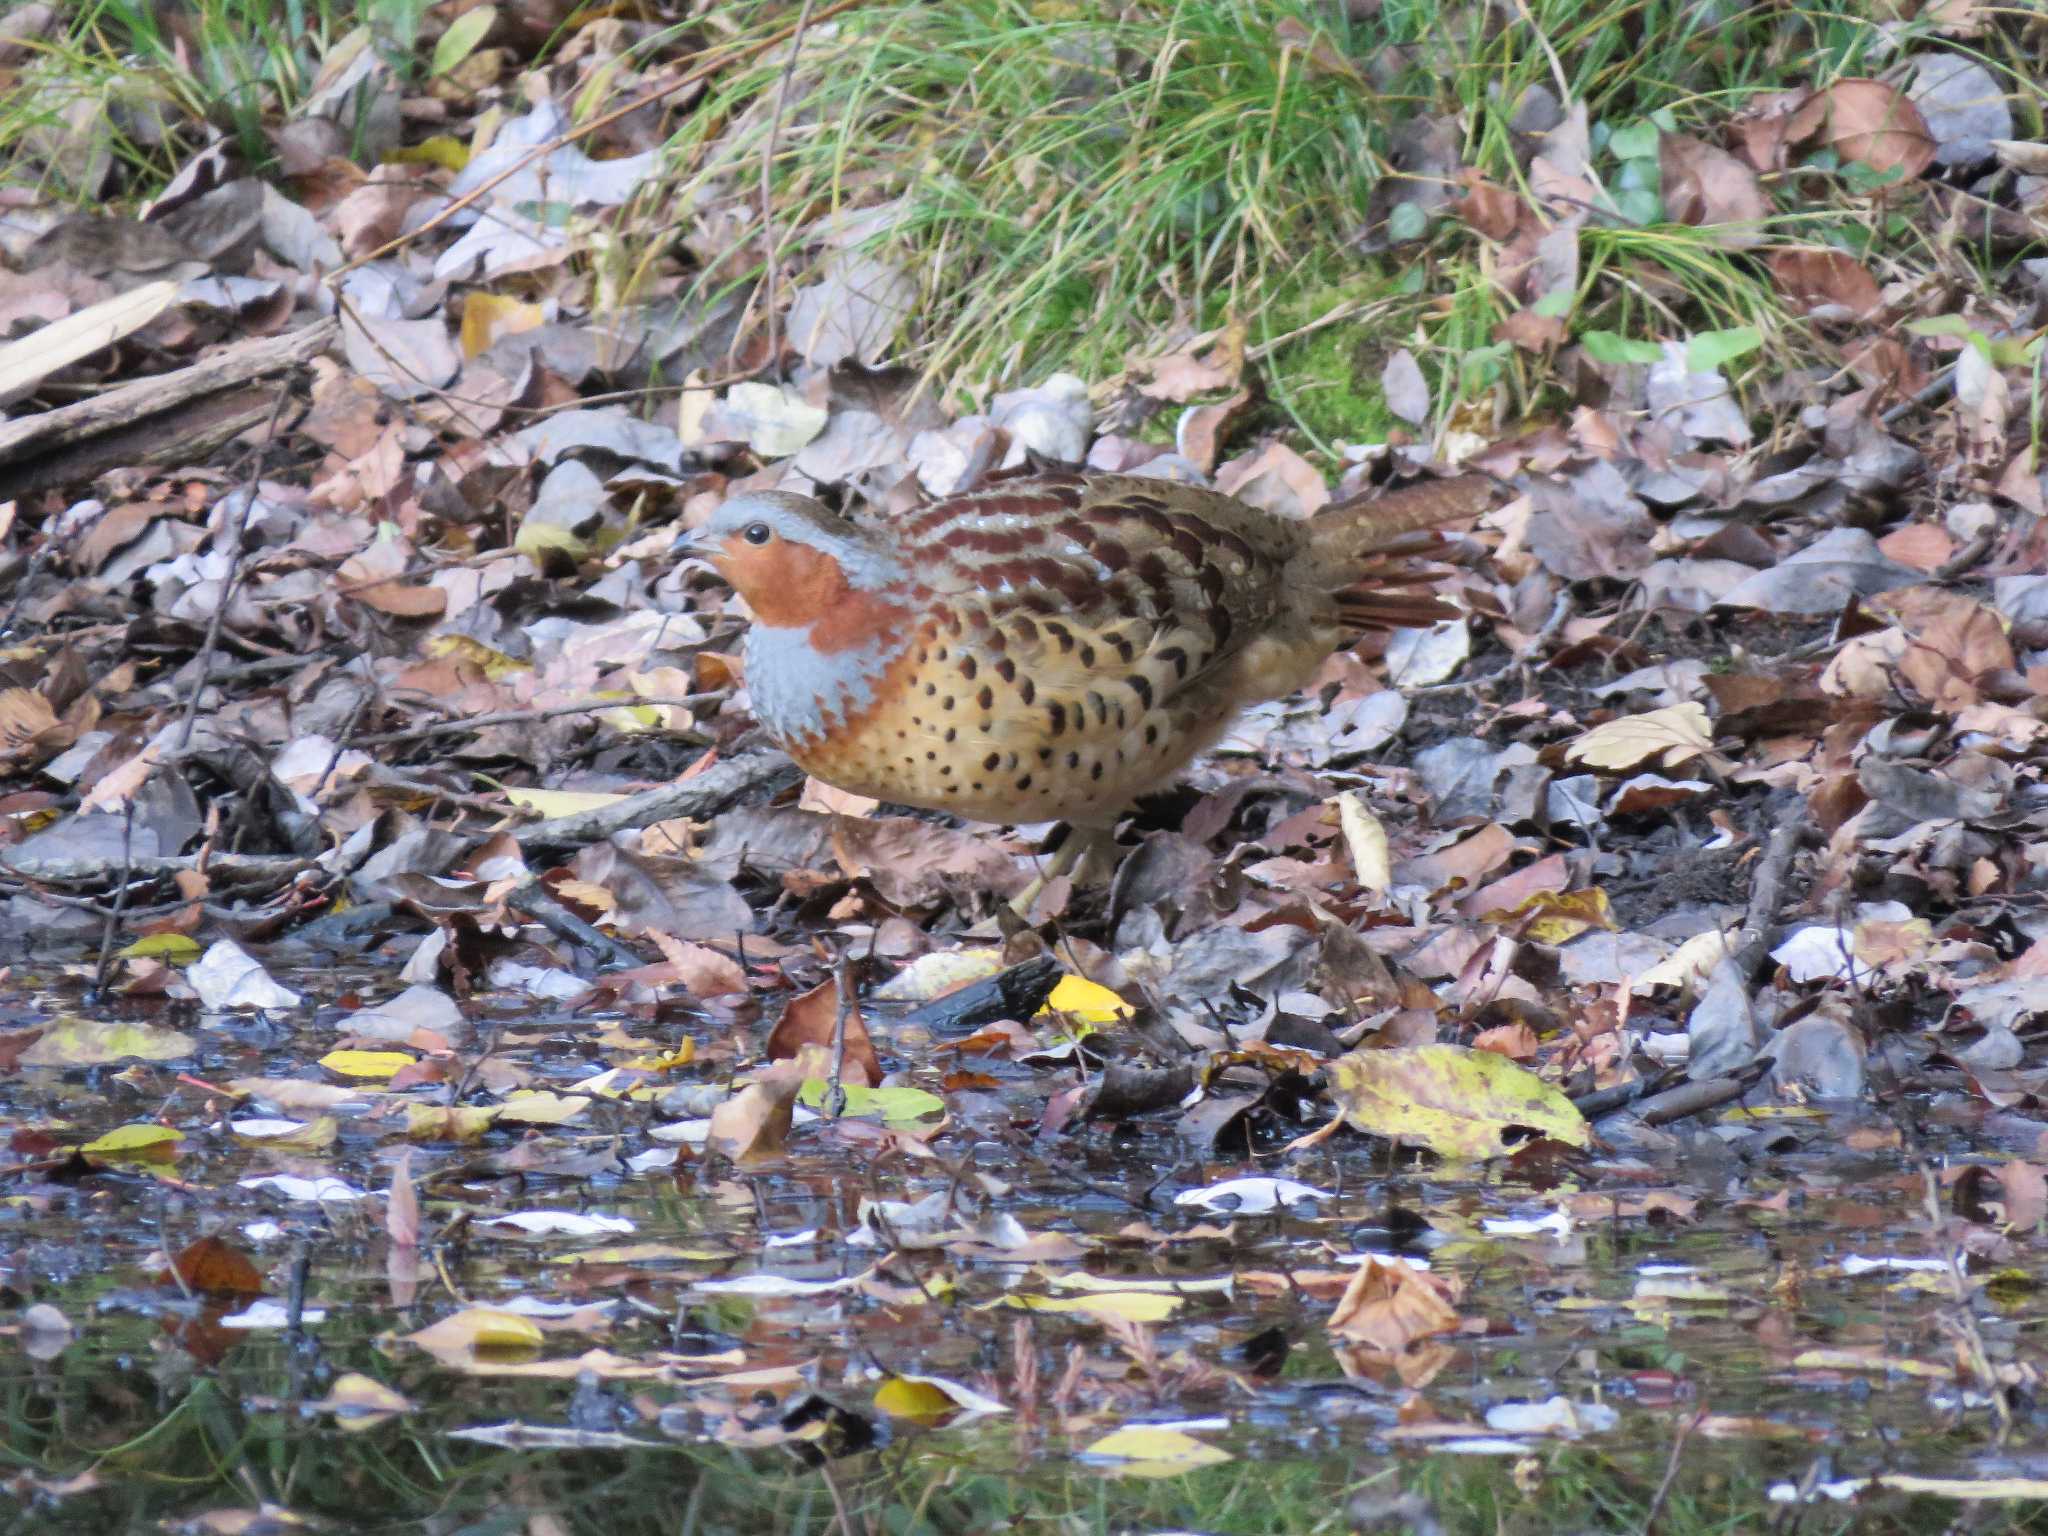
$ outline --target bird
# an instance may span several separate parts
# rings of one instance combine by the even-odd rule
[[[1034,467],[931,502],[891,519],[846,517],[813,498],[769,489],[732,495],[682,545],[706,560],[752,610],[741,663],[755,719],[810,776],[850,793],[1001,825],[1064,820],[1073,831],[1047,874],[1074,873],[1112,848],[1115,823],[1139,796],[1164,788],[1247,707],[1298,691],[1354,629],[1425,623],[1453,612],[1426,594],[1404,591],[1385,561],[1405,536],[1488,510],[1499,482],[1480,472],[1416,483],[1367,502],[1341,502],[1308,519],[1289,518],[1200,486],[1137,476]]]

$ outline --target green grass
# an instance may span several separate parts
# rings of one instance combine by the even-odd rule
[[[1512,127],[1516,104],[1536,88],[1586,105],[1594,171],[1618,201],[1588,221],[1569,325],[1651,337],[1755,325],[1784,361],[1804,358],[1810,338],[1784,314],[1761,261],[1663,219],[1643,121],[1714,137],[1751,93],[1870,69],[1874,24],[1851,2],[1714,10],[1660,0],[1530,0],[1526,22],[1463,32],[1474,11],[1408,0],[1347,28],[1331,6],[1299,0],[1160,0],[1121,8],[1067,0],[873,0],[808,38],[789,110],[774,127],[781,56],[725,76],[675,138],[678,172],[663,201],[718,203],[759,238],[759,167],[773,134],[774,235],[784,273],[801,273],[834,222],[873,214],[862,241],[914,277],[920,293],[907,355],[957,408],[1061,367],[1098,383],[1211,327],[1243,321],[1252,340],[1284,334],[1333,289],[1364,295],[1362,317],[1273,350],[1271,404],[1316,447],[1385,433],[1377,372],[1395,346],[1411,347],[1434,379],[1439,413],[1497,391],[1503,417],[1544,405],[1550,370],[1493,340],[1510,303],[1488,281],[1469,231],[1440,215],[1388,254],[1363,255],[1359,238],[1398,123],[1419,113],[1446,114],[1459,130],[1465,164],[1513,186],[1528,155]],[[1809,187],[1786,187],[1771,239],[1853,241],[1860,213],[1854,196],[1815,206]],[[703,276],[704,291],[752,292],[760,267]]]
[[[413,70],[413,49],[427,0],[203,0],[173,7],[144,0],[88,0],[69,9],[62,31],[36,48],[17,85],[0,97],[0,164],[10,165],[17,180],[32,175],[53,199],[81,203],[150,196],[215,132],[224,133],[249,164],[261,170],[275,160],[268,134],[310,93],[335,44],[358,25],[368,28],[380,52],[403,75]],[[52,158],[47,151],[56,138],[79,145],[76,154]]]
[[[782,112],[785,50],[749,53],[748,43],[794,21],[793,0],[744,0],[646,40],[640,58],[668,69],[727,59],[676,121],[672,178],[619,216],[618,238],[599,242],[596,291],[629,301],[646,287],[758,304],[769,236],[776,249],[781,304],[838,239],[863,245],[909,275],[918,295],[898,350],[955,411],[1063,368],[1111,395],[1128,367],[1224,324],[1243,324],[1264,397],[1241,431],[1285,428],[1310,450],[1384,437],[1391,427],[1377,378],[1395,348],[1414,351],[1432,382],[1437,427],[1507,422],[1569,404],[1551,361],[1495,339],[1514,302],[1495,282],[1493,250],[1442,208],[1425,215],[1402,192],[1440,178],[1431,168],[1404,182],[1389,161],[1402,125],[1427,116],[1445,124],[1461,166],[1522,194],[1532,144],[1517,119],[1539,93],[1585,109],[1592,175],[1604,191],[1581,234],[1577,285],[1549,297],[1571,340],[1596,330],[1639,339],[1753,328],[1761,343],[1741,370],[1833,360],[1825,341],[1785,311],[1762,261],[1770,244],[1823,241],[1913,270],[1972,262],[1894,206],[1899,196],[1821,158],[1765,182],[1776,209],[1761,250],[1733,251],[1664,217],[1653,126],[1716,140],[1755,93],[1881,70],[1892,57],[1862,0],[1796,0],[1770,7],[1674,0],[1523,0],[1510,9],[1389,0],[1363,21],[1322,0],[868,0],[811,27]],[[140,201],[214,132],[225,132],[258,170],[272,163],[271,135],[304,99],[338,39],[366,27],[401,81],[421,74],[424,0],[189,0],[173,12],[144,0],[84,0],[0,100],[0,163],[77,203]],[[2011,84],[2024,131],[2038,131],[2045,94],[2015,19],[1966,46]],[[617,103],[618,74],[609,68],[591,73],[577,104],[586,118]],[[91,123],[84,153],[47,153],[67,109]],[[679,258],[675,238],[701,217],[705,239]],[[760,191],[764,159],[772,196],[765,226]],[[1170,409],[1141,429],[1169,436]],[[1342,301],[1345,318],[1304,331]]]

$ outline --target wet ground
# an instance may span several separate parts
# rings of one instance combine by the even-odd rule
[[[126,1002],[113,1015],[183,1028],[196,1042],[186,1060],[83,1068],[20,1066],[0,1086],[12,1151],[0,1192],[0,1397],[11,1530],[275,1529],[297,1518],[346,1529],[466,1532],[1441,1531],[1967,1531],[2032,1529],[2042,1506],[1988,1493],[2039,1493],[2048,1455],[2025,1361],[2039,1356],[2039,1278],[1983,1208],[2011,1135],[1981,1107],[1924,1098],[1696,1125],[1666,1144],[1453,1172],[1348,1134],[1279,1162],[1216,1162],[1161,1129],[1097,1126],[1032,1138],[1049,1065],[913,1066],[907,1080],[945,1091],[954,1118],[922,1155],[871,1117],[798,1121],[784,1155],[748,1170],[676,1142],[684,1122],[646,1102],[604,1103],[562,1127],[495,1127],[455,1145],[417,1116],[474,1084],[430,1084],[280,1112],[308,1132],[249,1131],[266,1107],[206,1087],[259,1076],[328,1084],[332,1020],[177,1017]],[[1327,1322],[1349,1275],[1368,1255],[1397,1256],[1450,1283],[1458,1326],[1397,1359],[1332,1338]],[[672,1049],[677,1031],[581,1015],[507,1020],[494,1057],[564,1087],[627,1058],[626,1036]],[[1320,1192],[1269,1212],[1204,1210],[1179,1195],[1269,1173]],[[160,1162],[74,1148],[132,1125],[176,1128],[184,1139]],[[402,1154],[421,1208],[419,1247],[394,1248],[385,1197]],[[602,1219],[593,1231],[531,1233],[502,1223],[542,1212]],[[1975,1359],[2015,1387],[2009,1424],[1972,1384]],[[1990,1284],[1958,1307],[1955,1265]],[[326,1185],[244,1185],[277,1174]]]

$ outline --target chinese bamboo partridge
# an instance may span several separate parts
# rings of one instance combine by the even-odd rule
[[[1086,831],[1106,831],[1135,797],[1163,786],[1246,706],[1299,689],[1352,628],[1440,617],[1430,599],[1374,584],[1374,559],[1403,535],[1483,511],[1494,498],[1494,481],[1480,474],[1414,485],[1367,504],[1340,504],[1305,522],[1277,515],[1203,488],[1139,477],[1038,471],[944,499],[888,522],[850,520],[805,497],[749,491],[726,502],[690,542],[746,600],[755,617],[743,653],[755,718],[807,773],[848,791],[996,823],[1063,819]]]

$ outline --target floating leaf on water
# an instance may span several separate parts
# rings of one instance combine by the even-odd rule
[[[1111,1433],[1082,1448],[1082,1456],[1125,1463],[1118,1469],[1129,1475],[1166,1477],[1176,1476],[1232,1460],[1229,1453],[1200,1441],[1178,1429],[1162,1425],[1132,1425]]]
[[[327,1397],[310,1405],[315,1410],[333,1415],[339,1427],[351,1431],[369,1429],[398,1415],[414,1411],[416,1405],[402,1394],[362,1373],[350,1372],[335,1379]]]
[[[1353,1052],[1330,1062],[1331,1093],[1347,1123],[1360,1130],[1452,1158],[1477,1160],[1506,1155],[1527,1139],[1510,1133],[1534,1132],[1573,1146],[1586,1146],[1591,1132],[1566,1095],[1500,1054],[1444,1044],[1430,1045]]]
[[[99,1065],[126,1059],[167,1062],[192,1055],[197,1047],[191,1036],[175,1031],[128,1023],[103,1023],[74,1019],[59,1019],[19,1056],[19,1064],[31,1067],[64,1067]]]
[[[977,1393],[957,1382],[942,1377],[915,1375],[891,1377],[876,1390],[873,1401],[876,1408],[895,1417],[924,1421],[936,1420],[961,1412],[977,1416],[1010,1412],[1005,1404]]]
[[[414,1064],[415,1058],[408,1053],[345,1049],[333,1051],[320,1058],[317,1064],[337,1076],[374,1081],[387,1081],[400,1071]]]
[[[175,1129],[152,1122],[143,1122],[117,1128],[84,1145],[80,1150],[86,1155],[103,1159],[158,1162],[167,1162],[174,1158],[183,1134]]]

